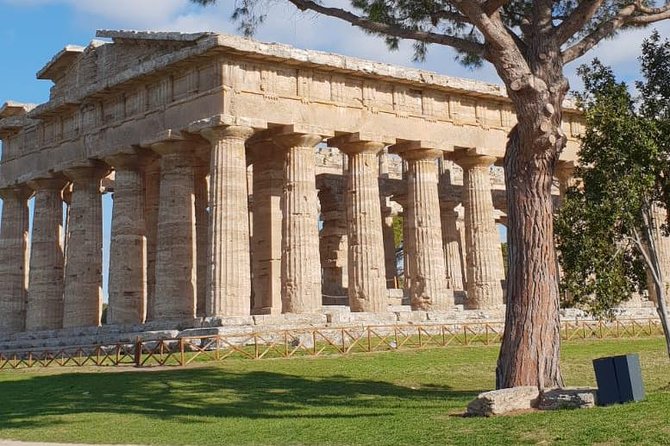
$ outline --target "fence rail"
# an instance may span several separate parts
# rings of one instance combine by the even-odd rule
[[[502,322],[489,323],[380,325],[361,327],[318,327],[189,337],[155,340],[137,339],[133,342],[118,343],[113,345],[95,345],[8,351],[0,353],[0,370],[57,366],[66,367],[99,366],[130,367],[179,366],[202,361],[220,361],[232,358],[254,359],[283,358],[313,356],[339,355],[459,345],[463,346],[496,344],[501,342],[504,326]],[[566,340],[577,340],[619,338],[636,338],[662,335],[662,329],[658,321],[651,319],[631,319],[612,321],[578,321],[561,323],[561,339]]]

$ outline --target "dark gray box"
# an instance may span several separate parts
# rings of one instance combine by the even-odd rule
[[[598,405],[608,405],[618,403],[623,403],[633,401],[641,401],[644,397],[644,390],[639,359],[639,355],[635,354],[629,354],[620,356],[600,358],[593,361],[594,370],[596,375],[596,380],[598,385],[597,400]]]

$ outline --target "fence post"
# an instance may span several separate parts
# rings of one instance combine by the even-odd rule
[[[142,366],[142,342],[140,337],[137,337],[135,342],[134,359],[135,367],[139,368],[140,367]]]
[[[185,347],[184,338],[180,338],[179,340],[180,360],[180,366],[184,366],[185,364]]]

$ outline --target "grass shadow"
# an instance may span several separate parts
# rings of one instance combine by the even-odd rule
[[[35,376],[22,380],[0,382],[0,392],[3,402],[0,406],[0,429],[16,428],[25,429],[34,425],[45,426],[47,416],[50,423],[57,425],[61,415],[94,413],[125,414],[193,422],[193,418],[203,418],[203,422],[212,418],[278,419],[296,417],[322,419],[382,416],[402,408],[406,410],[423,407],[427,404],[446,404],[459,405],[477,395],[479,391],[461,391],[434,385],[417,388],[404,387],[389,382],[354,379],[343,376],[315,378],[263,371],[238,372],[214,368],[197,368],[153,372],[99,373],[75,373]]]

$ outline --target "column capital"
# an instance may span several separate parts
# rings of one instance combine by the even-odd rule
[[[161,155],[174,154],[182,152],[192,157],[198,149],[206,143],[201,138],[196,136],[185,136],[180,132],[176,132],[170,129],[161,132],[153,137],[143,141],[140,146],[148,148]]]
[[[98,160],[90,160],[85,164],[71,167],[64,170],[64,174],[73,181],[92,180],[99,180],[106,176],[110,173],[110,167],[105,163]]]
[[[456,152],[452,158],[453,162],[462,168],[465,169],[476,167],[490,167],[497,161],[497,157],[488,155],[472,155],[464,151],[460,152]]]
[[[443,149],[436,148],[437,144],[429,144],[416,141],[407,141],[398,143],[389,147],[389,153],[398,154],[404,161],[435,160],[442,157],[444,153]]]
[[[7,199],[13,198],[17,199],[21,199],[28,200],[32,195],[33,191],[28,185],[24,184],[19,184],[17,185],[11,186],[0,189],[0,198]]]
[[[157,154],[149,150],[141,149],[132,147],[132,148],[125,149],[115,154],[104,157],[105,162],[111,166],[116,170],[139,170],[144,168],[148,164],[155,159],[158,158]]]
[[[219,126],[205,128],[200,131],[201,135],[213,144],[217,143],[220,139],[237,139],[245,141],[251,137],[256,132],[252,127],[237,125],[221,125]]]
[[[65,176],[61,175],[56,176],[48,177],[32,179],[27,183],[29,187],[35,191],[43,190],[62,191],[67,185],[69,181]]]
[[[556,167],[555,171],[555,175],[561,184],[567,186],[570,180],[574,175],[575,169],[576,171],[576,166],[571,162],[559,162]]]
[[[316,134],[289,133],[287,134],[274,135],[272,139],[275,144],[283,149],[287,149],[295,147],[314,147],[323,141],[323,136]]]
[[[328,139],[328,145],[332,147],[337,147],[342,152],[348,155],[361,154],[367,153],[378,155],[388,144],[382,142],[381,138],[358,134],[344,134]]]

